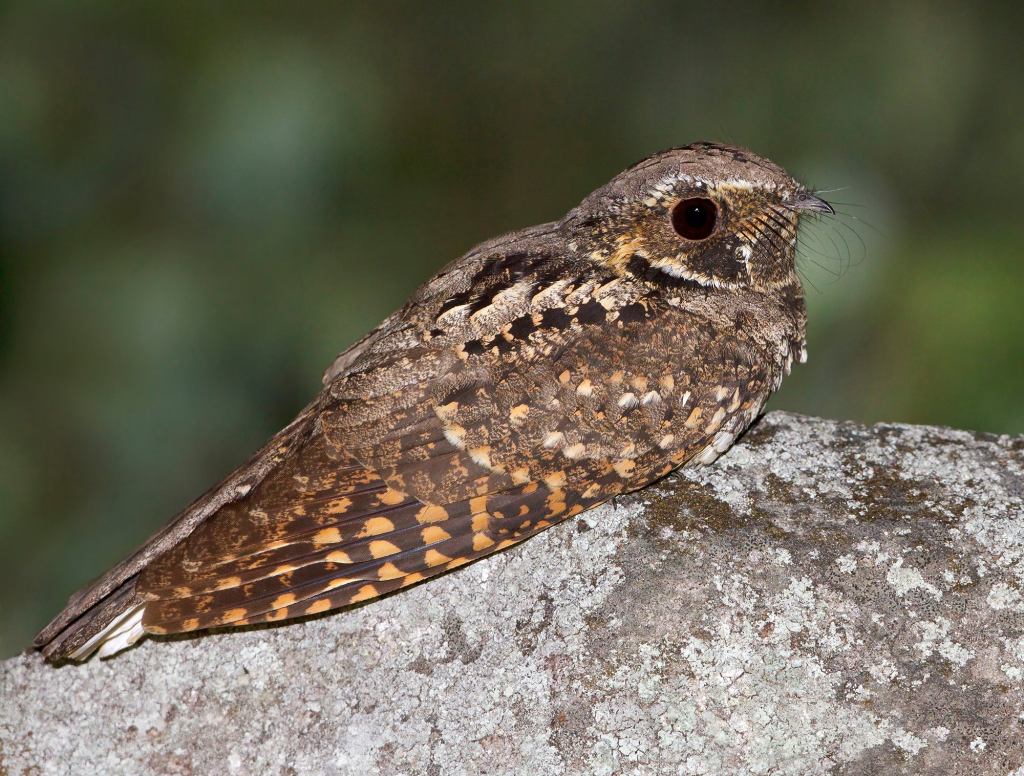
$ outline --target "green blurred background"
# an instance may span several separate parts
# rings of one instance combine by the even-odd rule
[[[1024,432],[1024,271],[1020,188],[1024,177],[1024,97],[1020,14],[1009,4],[785,5],[527,2],[504,9],[481,3],[296,4],[277,13],[265,4],[56,3],[29,1],[0,5],[0,656],[18,651],[73,590],[125,555],[173,513],[238,463],[307,402],[332,356],[384,317],[437,268],[489,235],[557,217],[620,169],[653,151],[703,138],[742,144],[772,158],[840,203],[841,217],[809,233],[801,265],[810,282],[810,362],[796,371],[772,406],[838,418],[942,424],[1001,433]]]

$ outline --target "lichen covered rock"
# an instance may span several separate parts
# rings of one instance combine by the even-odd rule
[[[773,413],[715,465],[685,473],[571,521],[496,557],[357,610],[283,627],[145,643],[113,660],[54,670],[31,654],[0,664],[0,773],[537,774],[710,774],[929,773],[1010,774],[1024,762],[1024,439],[897,425],[867,427]]]

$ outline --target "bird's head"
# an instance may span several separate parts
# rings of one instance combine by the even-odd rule
[[[640,274],[655,280],[660,274],[710,287],[734,289],[749,288],[767,290],[797,283],[795,260],[798,221],[803,213],[833,213],[831,205],[811,193],[780,166],[741,148],[705,143],[699,143],[655,154],[625,170],[570,211],[563,222],[569,241],[595,261],[603,262],[621,274]]]

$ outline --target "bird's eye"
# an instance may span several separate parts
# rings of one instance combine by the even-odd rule
[[[673,208],[671,218],[673,227],[677,234],[689,240],[702,240],[711,235],[715,228],[717,217],[717,208],[714,202],[705,198],[690,198],[681,201]]]

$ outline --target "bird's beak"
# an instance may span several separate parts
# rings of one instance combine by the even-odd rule
[[[805,210],[834,215],[835,211],[831,204],[824,200],[805,191],[801,191],[784,201],[784,205],[789,208],[795,210]]]

